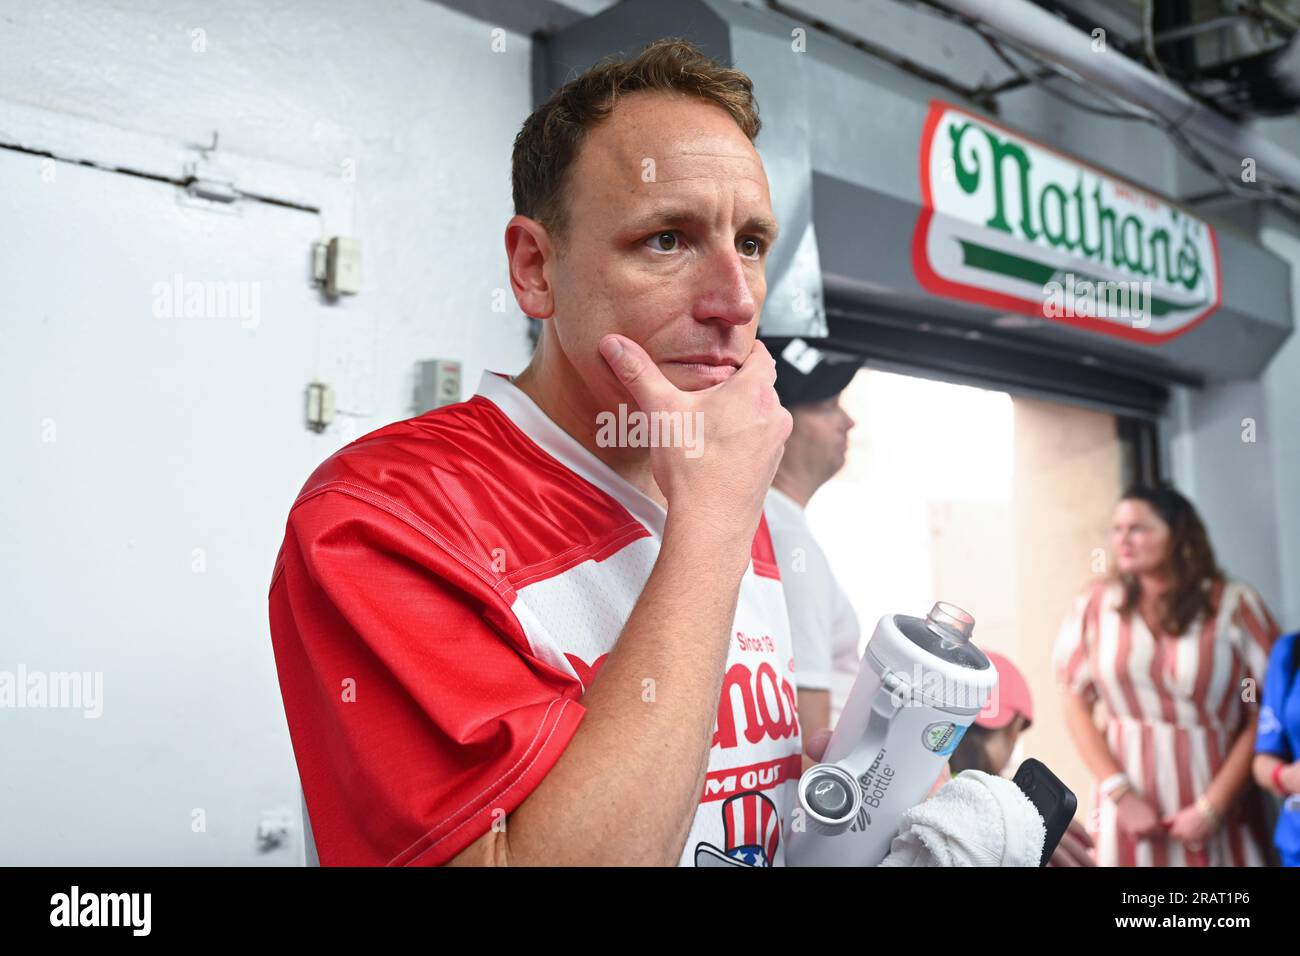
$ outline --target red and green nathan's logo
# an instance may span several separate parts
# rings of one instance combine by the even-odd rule
[[[1186,332],[1218,308],[1222,299],[1219,251],[1211,225],[1148,192],[950,104],[932,100],[920,147],[922,208],[913,239],[913,267],[920,285],[933,294],[1065,323],[1130,340],[1149,343],[1166,341]],[[1107,313],[1105,309],[1053,309],[1051,291],[1068,287],[1140,287],[1145,291],[1142,321]]]

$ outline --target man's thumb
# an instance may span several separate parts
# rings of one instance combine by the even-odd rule
[[[804,742],[805,752],[809,758],[815,761],[821,761],[833,734],[832,728],[821,728],[808,735]]]
[[[601,340],[599,350],[614,373],[642,409],[653,409],[659,405],[654,394],[670,384],[644,350],[635,342],[621,335],[609,334]]]

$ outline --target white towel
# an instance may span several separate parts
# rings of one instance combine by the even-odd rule
[[[1039,866],[1045,837],[1045,825],[1036,808],[1015,783],[1008,779],[968,769],[950,780],[929,799],[906,811],[887,857],[878,865],[901,867],[994,866]]]

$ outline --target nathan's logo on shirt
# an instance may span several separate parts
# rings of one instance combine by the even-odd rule
[[[701,802],[723,799],[746,791],[771,789],[787,781],[797,780],[802,770],[802,759],[798,741],[797,695],[794,685],[779,676],[771,663],[765,661],[753,670],[744,663],[734,663],[724,676],[712,745],[724,752],[769,741],[791,740],[795,747],[791,753],[745,765],[728,767],[710,771],[706,777]]]
[[[913,267],[920,285],[935,294],[1058,321],[1139,342],[1160,342],[1183,334],[1218,308],[1221,302],[1220,261],[1214,231],[1206,222],[1146,191],[952,105],[933,100],[921,142],[920,171],[923,208],[913,237]],[[1139,316],[1128,315],[1129,309],[1096,308],[1095,289],[1127,292],[1136,286],[1141,291]],[[1066,282],[1085,292],[1082,307],[1058,308]]]
[[[736,644],[740,650],[764,653],[774,653],[776,649],[775,641],[770,635],[750,636],[738,630],[735,632]]]
[[[729,797],[721,807],[724,835],[721,849],[704,841],[696,845],[695,866],[725,867],[731,866],[768,867],[774,865],[781,837],[781,818],[775,804],[764,794],[757,792],[746,792]]]
[[[771,663],[763,662],[754,672],[744,663],[732,664],[724,677],[712,744],[725,750],[740,746],[741,738],[751,746],[766,739],[777,740],[791,738],[799,733],[796,690],[790,682],[780,677]],[[737,713],[743,718],[743,726],[737,726]]]
[[[798,752],[786,756],[739,767],[729,768],[709,772],[705,779],[704,789],[700,799],[701,803],[722,799],[749,790],[770,790],[787,781],[797,781],[802,769],[802,756]]]

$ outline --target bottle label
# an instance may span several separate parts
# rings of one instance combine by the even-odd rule
[[[957,725],[947,720],[926,725],[922,734],[922,744],[929,750],[939,755],[944,756],[950,755],[955,749],[966,731],[966,727]]]

